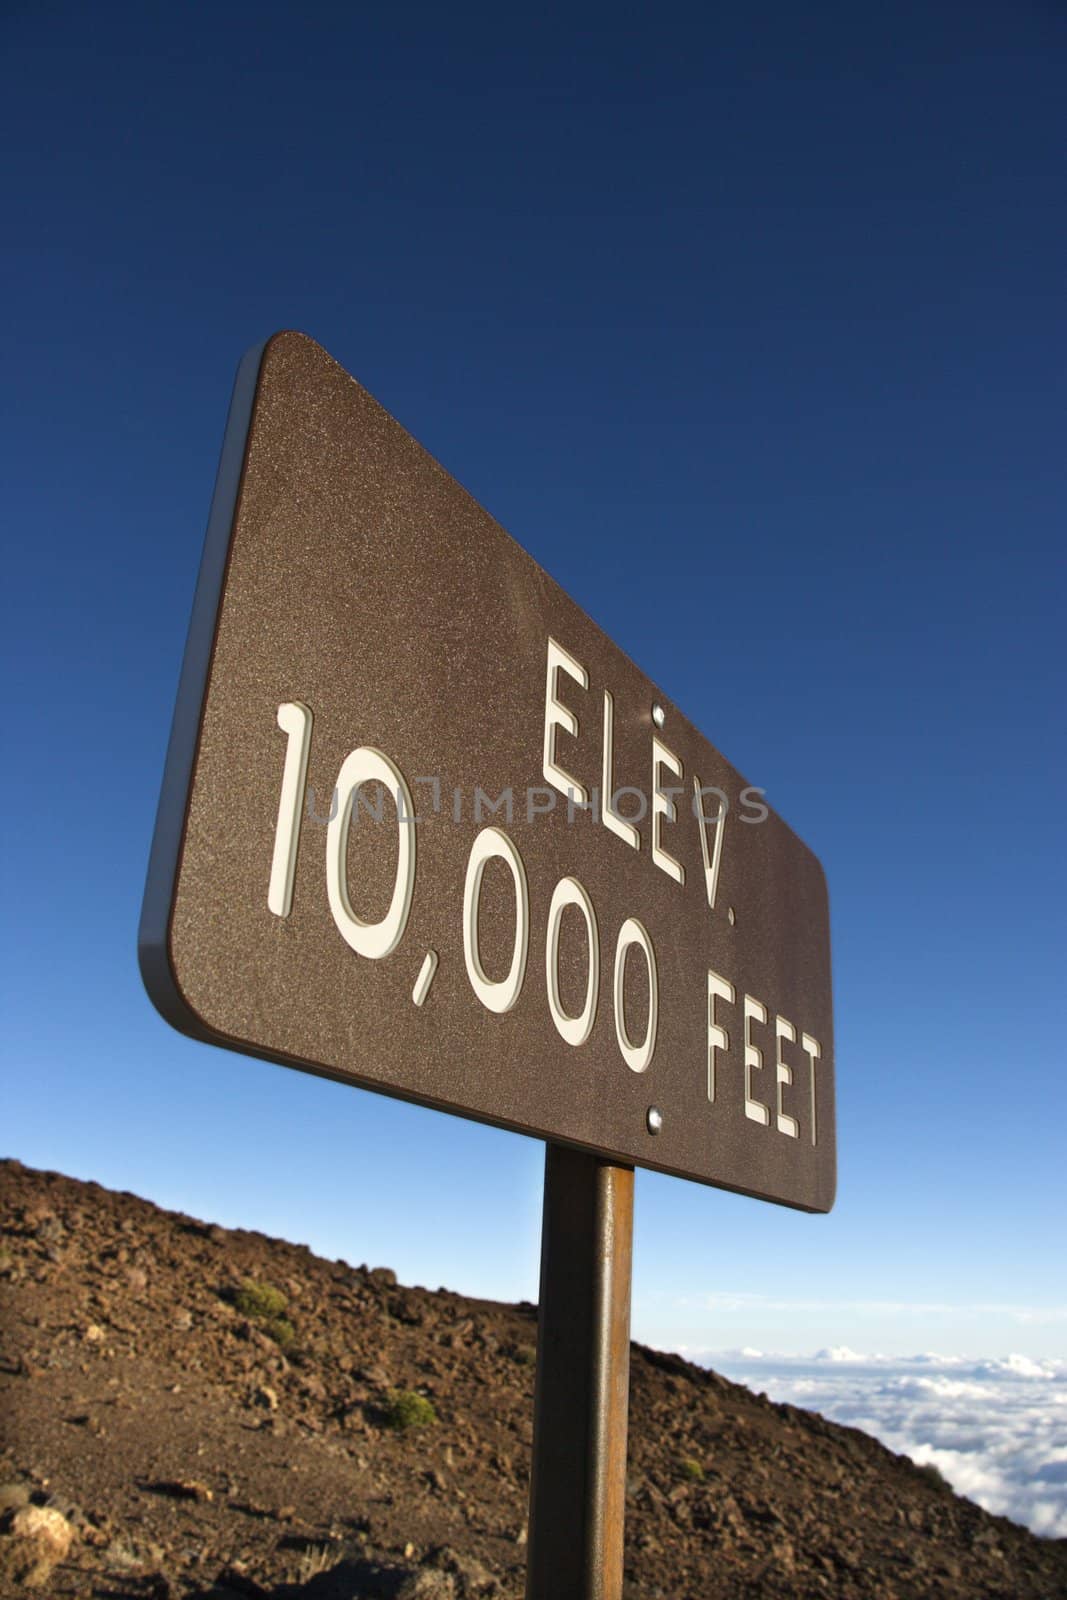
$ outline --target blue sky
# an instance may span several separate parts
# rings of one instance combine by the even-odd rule
[[[1063,653],[1065,168],[1067,23],[1054,5],[904,2],[889,9],[775,1],[763,7],[559,8],[526,15],[487,7],[9,7],[0,76],[4,149],[6,673],[4,1152],[212,1218],[305,1240],[327,1255],[392,1264],[404,1279],[503,1297],[536,1297],[542,1149],[538,1144],[194,1044],[169,1032],[144,997],[134,958],[137,917],[169,720],[232,375],[242,351],[281,326],[310,332],[463,482],[742,770],[822,857],[831,887],[837,1007],[839,1186],[834,1214],[816,1218],[650,1174],[638,1175],[634,1332],[663,1346],[1067,1354],[1067,1294],[1063,1266]]]

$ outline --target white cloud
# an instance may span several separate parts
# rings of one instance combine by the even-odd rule
[[[1034,1360],[1020,1353],[981,1361],[929,1352],[906,1358],[860,1354],[842,1345],[805,1357],[760,1352],[751,1348],[716,1353],[690,1350],[682,1352],[775,1399],[806,1407],[838,1422],[863,1429],[921,1464],[932,1462],[954,1486],[989,1511],[1010,1517],[1045,1536],[1067,1537],[1067,1359]]]

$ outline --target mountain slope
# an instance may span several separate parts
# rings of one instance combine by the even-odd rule
[[[0,1595],[26,1592],[10,1552],[19,1502],[52,1507],[76,1530],[69,1552],[46,1580],[49,1596],[272,1596],[319,1600],[522,1595],[536,1310],[397,1286],[392,1273],[318,1259],[304,1247],[194,1221],[134,1197],[0,1161],[0,1417]],[[1067,1596],[1067,1541],[1041,1541],[1019,1526],[987,1514],[865,1435],[789,1406],[775,1405],[680,1359],[633,1346],[627,1529],[628,1595],[646,1600],[715,1600],[719,1597],[1042,1597]],[[398,1390],[426,1397],[437,1416],[425,1426],[399,1427]]]

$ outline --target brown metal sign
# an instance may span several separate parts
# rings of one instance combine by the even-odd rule
[[[141,924],[141,967],[152,1000],[175,1026],[199,1039],[597,1153],[813,1211],[829,1210],[836,1187],[828,898],[819,862],[726,760],[485,511],[317,344],[286,332],[246,358],[238,374],[179,694]]]

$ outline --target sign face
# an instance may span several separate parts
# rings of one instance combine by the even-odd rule
[[[828,896],[819,862],[745,780],[490,516],[323,350],[304,336],[284,332],[247,357],[238,374],[186,654],[142,916],[140,962],[150,996],[168,1021],[194,1037],[473,1118],[807,1210],[828,1211],[836,1188]]]

